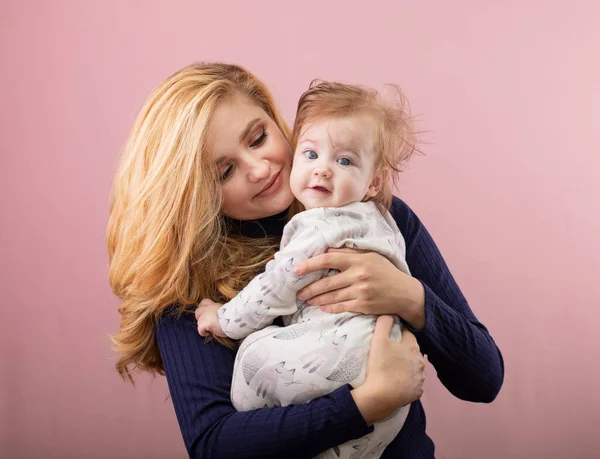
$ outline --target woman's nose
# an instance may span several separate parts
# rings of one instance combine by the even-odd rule
[[[249,163],[248,180],[254,183],[265,179],[269,177],[269,161],[265,159],[258,159]]]

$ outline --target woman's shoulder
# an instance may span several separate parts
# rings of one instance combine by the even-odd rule
[[[172,305],[167,307],[158,318],[156,322],[156,328],[163,330],[172,330],[175,332],[192,332],[197,333],[196,326],[196,322],[193,309],[191,307],[183,309],[177,305]]]
[[[187,308],[182,311],[180,307],[172,306],[165,310],[156,322],[156,337],[166,373],[176,374],[172,377],[178,378],[177,374],[184,374],[199,365],[216,365],[215,360],[221,360],[232,363],[236,351],[220,344],[215,340],[207,340],[199,335],[193,309]]]
[[[193,305],[183,308],[173,305],[166,308],[156,322],[157,338],[159,347],[166,342],[172,343],[177,342],[185,343],[185,347],[189,349],[191,348],[202,349],[207,345],[211,348],[217,348],[218,352],[231,353],[235,354],[236,350],[220,344],[217,340],[207,339],[200,336],[197,329],[197,322],[194,314],[195,308]]]
[[[401,199],[393,195],[392,203],[389,210],[389,211],[404,237],[406,238],[418,229],[421,224],[420,220],[411,208]]]

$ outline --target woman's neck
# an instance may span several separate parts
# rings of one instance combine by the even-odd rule
[[[277,214],[264,218],[253,220],[240,220],[224,217],[224,221],[227,226],[228,233],[233,233],[252,238],[275,237],[281,237],[283,233],[283,229],[288,220],[289,208]]]

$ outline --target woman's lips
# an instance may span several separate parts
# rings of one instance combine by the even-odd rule
[[[260,193],[255,196],[257,198],[262,198],[267,197],[277,192],[281,186],[281,170],[273,176],[270,182]]]

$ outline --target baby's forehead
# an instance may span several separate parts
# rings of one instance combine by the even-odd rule
[[[373,145],[373,126],[370,117],[362,115],[353,115],[348,117],[331,119],[319,121],[307,127],[301,136],[301,141],[308,141],[317,144],[327,143],[336,150],[342,149],[346,150],[361,151],[371,149]]]

